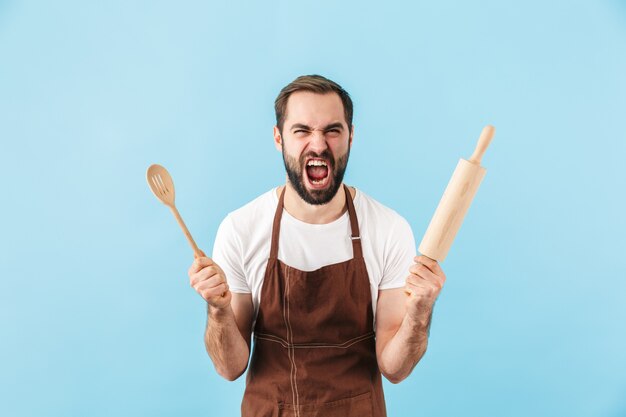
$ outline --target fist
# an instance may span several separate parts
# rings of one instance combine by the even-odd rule
[[[232,295],[228,288],[225,275],[221,268],[209,258],[200,250],[200,256],[195,255],[195,259],[188,271],[190,283],[194,290],[204,298],[210,306],[220,309],[224,308],[230,305]]]
[[[416,256],[414,259],[416,263],[409,269],[410,274],[406,280],[405,291],[409,296],[406,302],[407,313],[412,320],[419,322],[426,323],[429,319],[435,302],[444,284],[446,279],[445,275],[437,261],[431,259],[425,256]]]

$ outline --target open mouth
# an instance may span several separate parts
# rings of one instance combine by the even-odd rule
[[[330,175],[329,165],[328,161],[323,159],[318,158],[309,159],[306,163],[305,168],[307,180],[312,188],[322,188],[326,186],[328,182]]]

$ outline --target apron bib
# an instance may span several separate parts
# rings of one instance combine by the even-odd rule
[[[370,283],[362,253],[357,216],[348,188],[344,185],[352,233],[353,259],[330,265],[308,272],[293,268],[277,259],[280,228],[284,202],[284,188],[281,194],[274,218],[270,254],[261,291],[259,310],[254,330],[254,347],[247,374],[246,387],[242,403],[242,417],[386,417],[381,377],[376,358]]]

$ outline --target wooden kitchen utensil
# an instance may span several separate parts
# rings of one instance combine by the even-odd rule
[[[430,258],[441,262],[445,259],[477,190],[487,170],[480,166],[481,159],[495,132],[495,127],[488,125],[483,129],[474,152],[468,161],[461,158],[447,186],[420,245],[419,250],[422,254]]]
[[[167,170],[162,165],[154,164],[148,168],[146,175],[149,186],[154,195],[162,202],[170,208],[193,250],[196,257],[204,256],[202,252],[197,246],[179,213],[175,206],[175,196],[174,185],[171,177]]]

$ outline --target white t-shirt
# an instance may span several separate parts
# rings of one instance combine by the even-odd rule
[[[227,215],[218,228],[213,250],[212,258],[224,271],[231,291],[237,293],[251,293],[256,315],[260,300],[260,295],[270,251],[273,220],[278,203],[277,187]],[[364,259],[369,277],[374,315],[379,290],[403,287],[416,253],[415,243],[411,227],[405,219],[393,210],[383,205],[357,189],[353,200],[359,224]],[[305,271],[312,271],[328,265],[345,261],[353,258],[351,231],[348,211],[335,221],[327,224],[309,224],[294,218],[284,209],[281,221],[278,254],[278,259],[291,267]]]

